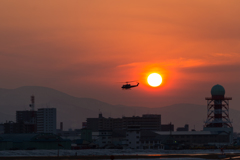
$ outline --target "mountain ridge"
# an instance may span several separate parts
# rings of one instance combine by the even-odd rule
[[[91,118],[98,117],[99,111],[101,111],[106,118],[110,117],[119,118],[123,116],[140,116],[143,114],[161,114],[162,118],[162,123],[164,124],[172,122],[175,126],[175,128],[184,126],[184,124],[188,123],[191,129],[201,130],[203,125],[204,125],[203,121],[206,120],[207,114],[207,106],[203,105],[193,104],[189,103],[185,103],[175,104],[163,107],[156,108],[152,108],[132,106],[119,105],[114,105],[98,100],[91,98],[85,98],[72,96],[68,94],[51,88],[38,86],[25,86],[14,89],[4,89],[0,88],[0,122],[4,122],[7,120],[15,121],[15,112],[21,110],[29,110],[30,97],[33,93],[35,97],[36,108],[43,108],[50,107],[57,108],[57,128],[60,122],[64,122],[64,129],[73,128],[81,128],[81,123],[87,120],[85,118]],[[230,109],[230,118],[235,121],[240,121],[240,111],[232,109]],[[236,124],[233,123],[234,127],[236,131],[240,131],[240,127]]]

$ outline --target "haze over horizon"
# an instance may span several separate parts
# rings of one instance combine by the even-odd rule
[[[155,108],[140,107],[134,106],[114,105],[94,99],[90,98],[78,98],[50,88],[44,87],[37,87],[29,86],[27,87],[22,87],[15,89],[0,89],[0,123],[3,123],[7,121],[16,121],[16,111],[29,110],[30,97],[34,92],[35,100],[35,110],[42,108],[56,108],[57,112],[57,128],[59,128],[59,123],[63,122],[64,126],[64,130],[73,129],[78,129],[82,127],[82,122],[85,122],[87,118],[94,118],[98,117],[99,111],[103,114],[103,117],[108,118],[116,118],[137,116],[141,116],[144,114],[161,114],[161,124],[167,124],[171,123],[174,124],[175,128],[184,126],[185,124],[189,124],[190,129],[202,130],[202,128],[207,117],[207,105],[185,104],[175,104],[173,105]],[[234,132],[240,132],[240,126],[237,124],[240,120],[240,110],[232,109],[230,103],[230,118],[233,122]]]
[[[211,88],[218,83],[226,89],[226,96],[233,97],[229,107],[239,110],[240,72],[240,23],[238,16],[240,12],[240,1],[198,0],[194,1],[188,0],[179,1],[175,0],[160,0],[116,1],[106,0],[100,1],[62,0],[40,1],[23,0],[19,1],[0,1],[0,45],[0,88],[12,89],[24,86],[42,86],[55,89],[76,97],[85,97],[92,98],[115,105],[120,104],[130,106],[161,107],[181,103],[185,103],[206,105],[205,97],[209,97]],[[158,87],[150,87],[147,83],[147,76],[154,72],[161,74],[164,82]],[[141,85],[128,91],[123,91],[121,87],[123,83],[118,82],[138,80]]]

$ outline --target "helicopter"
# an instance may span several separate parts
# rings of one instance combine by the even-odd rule
[[[137,87],[139,84],[139,82],[136,83],[138,84],[136,85],[132,85],[128,83],[132,82],[136,82],[137,81],[128,81],[126,82],[121,82],[123,83],[127,83],[121,87],[123,90],[127,90],[133,88],[133,87]]]

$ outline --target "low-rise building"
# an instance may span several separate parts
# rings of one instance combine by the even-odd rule
[[[229,133],[223,132],[202,131],[182,131],[168,132],[164,132],[160,131],[162,132],[154,132],[162,136],[167,135],[171,136],[174,139],[179,143],[193,145],[213,144],[218,145],[227,145],[230,143],[229,140]]]
[[[71,141],[69,140],[65,140],[58,136],[54,134],[48,133],[50,134],[43,133],[39,134],[35,133],[36,134],[1,134],[0,137],[0,150],[13,150],[11,149],[18,150],[38,149],[60,149],[58,148],[65,149],[71,149]]]
[[[87,118],[87,123],[86,128],[93,130],[91,131],[106,130],[127,130],[127,127],[131,125],[139,125],[141,128],[141,130],[148,130],[157,131],[161,131],[161,115],[157,114],[145,114],[141,116],[143,117],[137,116],[128,117],[116,118],[107,118],[103,117],[101,113],[100,113],[98,118]]]
[[[99,138],[97,139],[97,143],[99,148],[104,148],[108,145],[111,145],[112,143],[112,130],[100,130],[99,133]]]
[[[177,131],[189,131],[189,125],[187,124],[186,123],[184,127],[179,127],[178,126]]]
[[[140,131],[141,127],[140,125],[131,125],[133,126],[128,126],[127,129],[126,134],[127,144],[128,142],[127,146],[132,149],[139,149],[140,147],[140,139],[141,135]]]

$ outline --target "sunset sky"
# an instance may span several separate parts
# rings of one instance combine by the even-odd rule
[[[240,0],[229,1],[219,0],[108,0],[15,0],[1,0],[0,6],[0,88],[14,89],[23,86],[43,86],[53,88],[77,97],[83,97],[94,98],[112,104],[120,104],[132,106],[157,107],[180,103],[206,104],[205,97],[210,96],[211,87],[217,84],[223,85],[226,91],[226,96],[234,97],[230,105],[234,109],[240,109],[240,22]],[[163,79],[162,86],[151,88],[147,83],[147,76],[154,72],[161,74]],[[140,85],[128,91],[121,90],[121,81],[139,80]]]

